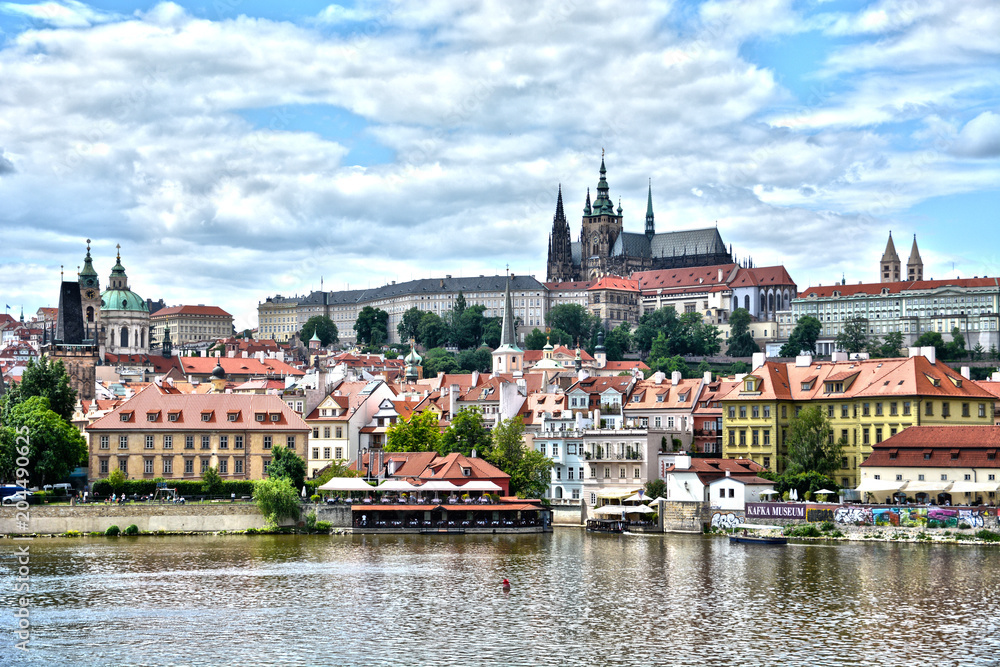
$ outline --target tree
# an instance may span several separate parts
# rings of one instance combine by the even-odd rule
[[[68,422],[72,419],[76,401],[76,391],[71,388],[69,377],[61,360],[51,362],[45,355],[38,360],[29,360],[19,383],[11,385],[4,397],[3,423],[7,423],[7,410],[33,397],[45,397],[51,410]]]
[[[0,430],[0,478],[7,480],[16,479],[18,469],[27,470],[29,486],[38,486],[65,482],[74,468],[86,464],[88,456],[87,443],[79,430],[51,409],[49,399],[43,396],[33,396],[11,406],[4,418],[3,426]],[[18,458],[27,458],[29,465],[18,466]]]
[[[271,478],[253,481],[253,497],[268,526],[274,529],[281,519],[287,518],[298,519],[300,512],[297,490],[289,479],[285,477]]]
[[[388,338],[388,313],[383,310],[366,305],[358,314],[354,326],[358,342],[373,346],[381,345]]]
[[[981,343],[977,343],[971,350],[973,360],[978,361],[982,359],[984,355],[985,349]]]
[[[731,357],[748,357],[760,351],[759,345],[754,340],[748,327],[751,321],[751,316],[748,310],[741,308],[737,308],[730,315],[729,321],[730,325],[730,340],[727,353]]]
[[[303,486],[306,472],[306,465],[304,460],[295,454],[295,452],[279,445],[275,445],[271,451],[271,459],[267,473],[269,478],[283,478],[288,480],[294,488],[299,489]]]
[[[748,373],[752,370],[749,364],[745,362],[741,361],[736,361],[731,364],[728,368],[726,374],[729,375],[743,374]]]
[[[549,487],[552,462],[548,457],[535,450],[525,448],[523,441],[524,427],[519,415],[499,422],[492,430],[493,447],[486,459],[510,475],[510,493],[522,497],[541,498]]]
[[[749,330],[749,326],[752,320],[752,317],[748,310],[743,308],[738,308],[733,310],[729,317],[730,331],[730,338],[738,337]]]
[[[483,333],[482,340],[483,344],[492,349],[496,349],[500,344],[502,336],[502,322],[500,318],[494,317],[484,319]]]
[[[437,348],[447,344],[450,333],[448,326],[441,317],[434,313],[429,312],[424,314],[418,327],[417,341],[426,349]]]
[[[526,350],[542,350],[547,343],[548,339],[545,333],[535,327],[530,333],[525,336],[524,345]]]
[[[220,493],[223,487],[223,481],[216,468],[212,467],[208,467],[202,474],[202,479],[204,483],[203,490],[210,495],[216,495]]]
[[[455,302],[454,311],[460,315],[463,313],[467,306],[466,300],[462,291],[459,291]]]
[[[644,487],[644,495],[650,499],[655,499],[659,497],[666,498],[666,484],[664,480],[657,478],[647,482]]]
[[[918,347],[934,347],[936,351],[936,358],[941,359],[946,358],[947,347],[940,333],[935,331],[928,331],[923,334],[915,341],[914,345]]]
[[[387,444],[384,451],[398,452],[437,451],[439,447],[439,442],[441,438],[437,413],[431,410],[412,413],[408,420],[401,419],[387,429]]]
[[[424,377],[436,377],[438,373],[458,373],[461,369],[458,362],[453,354],[443,348],[437,347],[426,351],[423,360],[423,371]]]
[[[607,336],[605,344],[607,359],[610,361],[620,361],[624,359],[624,354],[628,352],[631,346],[631,338],[630,327],[627,322],[622,322],[619,326],[611,330]]]
[[[550,309],[546,316],[546,322],[550,327],[562,330],[574,340],[585,341],[590,340],[593,332],[599,322],[599,318],[590,314],[584,307],[578,304],[561,304]]]
[[[644,354],[651,354],[652,344],[662,332],[665,341],[669,341],[675,336],[680,324],[675,310],[671,305],[644,314],[640,317],[638,325],[633,335],[633,348]]]
[[[325,347],[339,341],[339,333],[336,324],[327,316],[318,315],[312,317],[304,324],[300,333],[299,338],[304,344],[308,344],[314,333],[319,337],[321,346]]]
[[[832,428],[818,405],[813,405],[804,408],[790,420],[787,441],[788,451],[786,472],[792,474],[814,472],[827,476],[841,467],[842,448],[846,443],[845,439],[834,440]]]
[[[128,479],[125,473],[119,469],[112,470],[106,479],[108,486],[112,491],[112,492],[117,494],[123,490],[126,484]]]
[[[946,346],[946,350],[947,358],[956,360],[964,358],[967,354],[966,350],[965,339],[961,332],[960,328],[956,326],[951,330],[952,340]]]
[[[425,313],[416,307],[412,307],[402,314],[401,320],[397,326],[397,331],[401,341],[408,341],[412,339],[418,340],[420,325]]]
[[[838,349],[851,353],[858,353],[864,351],[868,344],[868,319],[860,316],[854,316],[845,322],[842,332],[838,333],[835,339],[835,344]]]
[[[485,322],[484,313],[487,307],[477,304],[467,307],[462,311],[454,310],[450,312],[451,326],[450,342],[461,350],[478,346],[482,340]]]
[[[491,350],[485,346],[474,350],[464,350],[457,356],[457,362],[461,370],[471,372],[477,370],[482,373],[487,373],[491,371],[492,367],[492,357]]]
[[[822,324],[817,318],[810,316],[804,316],[797,323],[788,340],[779,351],[779,355],[783,357],[794,357],[807,350],[810,354],[815,354],[815,345],[822,328]]]
[[[897,331],[887,333],[878,351],[878,356],[886,358],[898,357],[902,355],[903,341],[903,337],[902,333]]]
[[[485,458],[489,453],[491,446],[491,435],[489,430],[485,428],[481,409],[477,406],[472,406],[461,409],[453,418],[449,427],[440,438],[438,451],[442,456],[454,452],[459,452],[466,456],[471,456],[471,451],[476,450],[478,456]]]

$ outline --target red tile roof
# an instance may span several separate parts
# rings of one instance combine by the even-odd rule
[[[576,281],[574,282],[547,282],[543,284],[551,291],[587,290],[596,281]]]
[[[977,426],[912,426],[881,442],[872,445],[872,454],[860,465],[864,467],[921,467],[966,468],[975,467],[1000,468],[1000,459],[996,456],[1000,447],[1000,427],[991,425]]]
[[[164,318],[168,316],[181,314],[186,315],[199,315],[208,316],[231,317],[229,313],[216,306],[190,305],[182,305],[163,308],[150,315],[150,319]]]
[[[884,288],[891,294],[896,294],[906,291],[917,291],[930,290],[950,286],[969,288],[982,287],[997,287],[1000,283],[1000,278],[983,278],[939,280],[913,281],[886,283],[865,283],[853,285],[844,285],[836,284],[825,286],[812,286],[805,289],[798,294],[798,298],[810,298],[831,297],[835,291],[844,297],[858,294],[869,295],[876,295],[881,293]]]
[[[638,279],[631,279],[614,276],[604,276],[595,284],[588,289],[591,290],[605,290],[609,289],[623,291],[639,291],[639,283]]]

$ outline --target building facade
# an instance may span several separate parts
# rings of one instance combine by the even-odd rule
[[[229,337],[233,334],[233,318],[228,312],[216,306],[199,305],[190,305],[174,306],[161,309],[150,315],[151,333],[153,340],[163,344],[168,326],[173,345],[181,346],[189,343],[214,340]]]

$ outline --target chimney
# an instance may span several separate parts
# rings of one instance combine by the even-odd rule
[[[653,380],[656,385],[661,385],[665,379],[666,375],[662,371],[658,371],[653,374]]]
[[[752,370],[755,370],[764,365],[767,359],[767,356],[765,352],[758,352],[752,354]]]
[[[971,380],[970,366],[962,366],[960,370],[961,376],[967,380]]]
[[[718,272],[718,282],[721,283],[723,282],[723,277],[724,279],[723,273],[723,269],[719,267]]]
[[[241,358],[248,358],[248,352],[244,350],[245,351],[241,351]]]
[[[679,371],[673,371],[671,374],[671,385],[676,386],[682,378],[682,373]]]
[[[847,352],[838,351],[831,353],[831,361],[834,362],[848,361],[849,357]]]
[[[727,478],[731,477],[731,471],[730,469],[726,469],[725,472],[725,477],[727,477]]]
[[[710,371],[705,371],[703,375],[703,383],[707,385],[708,383],[709,385],[712,381],[712,372]]]
[[[207,350],[201,350],[200,353],[200,357],[205,358],[209,355],[207,355]]]
[[[932,364],[936,364],[936,348],[932,346],[926,346],[920,348],[920,354],[926,358]]]
[[[674,464],[675,470],[689,470],[691,467],[691,459],[690,455],[677,455],[674,459]]]
[[[795,361],[795,367],[807,367],[811,365],[812,361],[812,355],[797,355]]]
[[[456,414],[457,402],[459,391],[459,384],[450,384],[449,401],[449,409],[450,419],[454,419]]]

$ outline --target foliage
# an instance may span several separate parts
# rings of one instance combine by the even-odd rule
[[[285,518],[298,519],[300,511],[297,492],[290,481],[285,476],[254,481],[253,488],[253,497],[260,511],[269,527],[276,527],[278,522]]]
[[[644,494],[650,499],[654,499],[658,497],[666,498],[666,484],[664,480],[657,478],[647,482],[644,487]]]
[[[745,362],[741,361],[738,361],[731,363],[727,370],[727,375],[734,375],[744,373],[748,373],[752,370],[749,364]]]
[[[705,325],[701,316],[697,313],[686,313],[679,318],[674,308],[668,306],[646,313],[639,319],[639,323],[632,337],[632,347],[641,353],[660,358],[677,355],[700,355],[705,356],[717,354],[721,347],[719,330],[714,325]],[[659,353],[654,352],[654,345],[658,340],[662,340]]]
[[[387,429],[387,444],[384,451],[394,452],[437,451],[441,437],[439,427],[437,413],[431,410],[426,410],[411,414],[410,418],[405,420],[401,419]]]
[[[386,311],[366,305],[358,314],[354,326],[358,342],[370,345],[380,345],[388,339],[388,321],[389,315]]]
[[[9,416],[14,407],[34,397],[45,397],[48,401],[48,408],[68,422],[72,419],[76,401],[76,391],[71,388],[69,377],[61,360],[52,362],[44,356],[37,360],[29,360],[19,383],[11,385],[3,397],[2,424],[10,425]]]
[[[945,350],[946,358],[956,360],[965,358],[967,355],[965,339],[961,332],[960,328],[956,326],[951,330],[952,341],[947,344]]]
[[[500,346],[502,335],[502,322],[501,318],[494,317],[490,318],[485,318],[482,339],[482,343],[490,349],[495,349]]]
[[[105,536],[119,536],[121,532],[120,528],[116,525],[112,525],[107,528],[105,532]]]
[[[804,472],[816,472],[822,475],[828,475],[840,468],[842,447],[846,444],[843,439],[832,441],[832,428],[818,404],[804,408],[790,420],[786,442],[788,450],[786,471],[793,474]]]
[[[471,372],[477,370],[482,373],[489,373],[492,369],[492,358],[491,349],[484,347],[473,350],[464,350],[460,352],[456,360],[461,370]]]
[[[785,536],[796,537],[823,537],[820,531],[814,524],[805,524],[801,525],[791,525],[787,526],[783,529],[783,533]]]
[[[727,352],[727,355],[731,357],[750,357],[754,354],[760,352],[760,348],[748,330],[736,338],[731,338]]]
[[[203,490],[210,495],[216,495],[220,493],[223,487],[223,480],[215,467],[208,467],[202,474],[202,480],[204,483]]]
[[[285,478],[296,489],[302,488],[306,472],[306,462],[293,451],[276,444],[271,451],[271,459],[268,469],[268,476],[272,479]]]
[[[524,426],[519,415],[499,422],[492,430],[493,448],[485,458],[510,476],[510,493],[522,497],[541,498],[549,487],[552,460],[533,449],[526,448],[523,442]]]
[[[612,361],[623,361],[625,353],[630,350],[632,342],[632,336],[630,330],[630,325],[626,322],[622,322],[619,326],[611,330],[607,335],[605,344],[607,360]]]
[[[426,349],[437,348],[447,344],[450,334],[448,326],[444,320],[438,315],[432,312],[425,312],[418,326],[416,340]]]
[[[947,347],[940,333],[935,331],[924,332],[914,343],[914,346],[921,347],[934,347],[936,351],[936,358],[944,360],[947,354]]]
[[[486,322],[484,315],[487,306],[478,304],[467,307],[460,311],[457,308],[446,314],[446,321],[450,326],[450,332],[449,339],[452,344],[460,349],[474,348],[482,343]]]
[[[999,533],[985,529],[981,529],[975,533],[975,537],[980,540],[990,542],[1000,542],[1000,533]]]
[[[868,319],[860,316],[853,316],[845,322],[843,329],[835,338],[835,344],[838,349],[850,353],[857,353],[865,351],[868,346]]]
[[[548,341],[546,334],[536,327],[530,333],[525,336],[524,347],[527,350],[542,350]]]
[[[599,317],[590,314],[581,304],[561,304],[550,309],[546,315],[546,322],[550,327],[561,330],[567,334],[575,341],[586,341],[590,340],[600,321]]]
[[[122,492],[127,481],[127,478],[124,472],[117,468],[112,471],[106,479],[106,482],[108,486],[113,493],[118,493]]]
[[[489,430],[485,428],[481,409],[477,406],[471,406],[462,409],[453,418],[449,427],[440,438],[437,450],[442,456],[454,452],[459,452],[469,457],[474,448],[477,452],[477,456],[486,457],[491,447],[491,435]]]
[[[890,358],[902,356],[903,342],[903,334],[897,330],[886,334],[883,340],[876,350],[872,350],[872,356],[883,358]]]
[[[122,531],[122,535],[129,536],[134,536],[139,534],[140,530],[136,524],[131,524]]]
[[[973,360],[976,361],[983,359],[985,353],[985,349],[981,343],[977,343],[971,350],[971,355]]]
[[[427,350],[423,358],[423,374],[425,378],[430,377],[434,377],[441,373],[455,373],[460,372],[461,368],[454,354],[440,347]]]
[[[19,468],[16,464],[18,457],[26,457],[30,462],[29,466],[24,467],[28,473],[28,483],[32,486],[64,482],[76,466],[86,464],[88,453],[87,443],[78,429],[49,408],[49,398],[37,395],[12,404],[4,416],[3,426],[0,430],[0,478],[13,481]]]
[[[410,308],[402,315],[401,320],[397,326],[397,332],[401,341],[407,341],[411,339],[418,340],[419,328],[425,312],[414,306]]]
[[[339,341],[339,332],[337,326],[328,316],[318,315],[310,318],[303,326],[299,336],[300,341],[307,346],[314,333],[319,337],[321,346],[325,347]]]
[[[804,316],[797,323],[788,340],[779,351],[779,355],[783,357],[796,357],[804,351],[815,354],[815,345],[822,328],[822,324],[817,318],[810,316]]]

